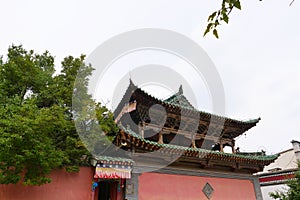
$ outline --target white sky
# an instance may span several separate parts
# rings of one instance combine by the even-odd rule
[[[275,153],[291,147],[290,140],[300,140],[300,76],[300,50],[300,27],[299,23],[300,13],[300,2],[296,0],[290,8],[288,0],[256,1],[242,1],[242,11],[235,11],[231,14],[229,25],[224,25],[219,28],[220,39],[215,39],[212,35],[202,38],[206,24],[206,20],[210,13],[219,8],[221,1],[201,0],[154,0],[148,1],[144,0],[80,1],[68,1],[12,0],[8,1],[0,0],[0,16],[1,20],[0,37],[0,55],[6,55],[9,44],[22,44],[27,49],[33,49],[38,53],[48,49],[56,58],[56,64],[58,68],[63,57],[70,55],[90,54],[98,45],[115,35],[139,28],[159,28],[172,30],[185,35],[197,42],[208,54],[215,64],[221,76],[225,90],[226,100],[226,116],[239,119],[244,119],[261,117],[259,124],[237,140],[237,144],[242,151],[258,151],[263,148],[268,153]],[[200,104],[199,109],[209,110],[209,106]]]

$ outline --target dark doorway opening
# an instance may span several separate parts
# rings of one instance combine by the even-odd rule
[[[124,198],[124,189],[122,188],[121,181],[111,180],[104,180],[99,182],[98,183],[98,200],[123,200]]]
[[[110,182],[106,181],[100,181],[98,187],[99,187],[99,191],[98,200],[111,200],[110,197]]]

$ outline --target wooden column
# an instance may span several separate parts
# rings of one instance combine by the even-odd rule
[[[233,155],[235,152],[236,154],[235,149],[235,142],[236,141],[232,140],[232,146],[231,144],[232,150]]]
[[[159,144],[163,144],[163,136],[162,132],[159,132],[159,136],[158,141]]]
[[[140,134],[143,139],[144,137],[144,123],[141,123],[139,128],[140,130]]]
[[[224,152],[223,147],[223,142],[224,141],[220,140],[220,152]]]
[[[192,143],[191,147],[193,148],[197,148],[195,142],[195,137],[196,133],[193,133],[192,138]]]

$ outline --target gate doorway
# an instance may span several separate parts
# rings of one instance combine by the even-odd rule
[[[121,181],[117,180],[103,180],[105,181],[100,181],[98,184],[98,200],[123,200],[125,195],[124,194],[124,184],[122,187],[121,183],[122,185]]]

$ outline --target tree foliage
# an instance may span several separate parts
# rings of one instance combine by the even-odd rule
[[[289,200],[299,200],[300,198],[300,162],[298,162],[298,170],[295,174],[295,178],[288,181],[287,185],[288,187],[287,191],[276,191],[272,193],[270,193],[270,197],[274,198],[272,199]]]
[[[207,33],[212,32],[215,37],[218,38],[219,38],[217,28],[221,23],[222,21],[226,23],[227,25],[229,22],[229,14],[233,11],[231,10],[236,9],[241,10],[241,5],[240,0],[222,0],[221,8],[218,10],[212,13],[208,18],[208,22],[204,35],[204,37]]]
[[[115,132],[117,129],[113,121],[111,112],[91,99],[90,95],[87,94],[87,81],[93,70],[91,66],[84,63],[85,56],[81,55],[78,59],[71,56],[66,57],[62,62],[62,70],[60,74],[55,75],[54,58],[48,51],[42,54],[36,54],[33,50],[27,51],[21,46],[13,46],[8,49],[7,59],[5,61],[0,56],[0,184],[16,183],[21,181],[25,184],[36,185],[47,183],[51,181],[47,176],[53,169],[64,167],[69,171],[77,171],[80,165],[87,164],[87,158],[89,154],[82,141],[78,135],[74,123],[74,112],[72,108],[72,96],[74,92],[74,84],[78,73],[82,74],[81,79],[82,84],[78,84],[77,90],[85,100],[84,105],[89,105],[97,110],[96,121],[95,126],[99,126],[107,133]],[[94,135],[100,135],[96,131]]]
[[[208,23],[206,28],[204,32],[204,37],[207,33],[212,32],[215,37],[218,38],[219,38],[217,27],[222,24],[221,23],[222,21],[226,23],[227,25],[229,22],[229,14],[235,9],[241,10],[241,4],[240,0],[222,0],[221,8],[219,10],[215,11],[210,15],[209,16],[207,21]],[[294,0],[292,0],[289,5],[291,6],[294,2]],[[258,0],[261,1],[263,0]]]

